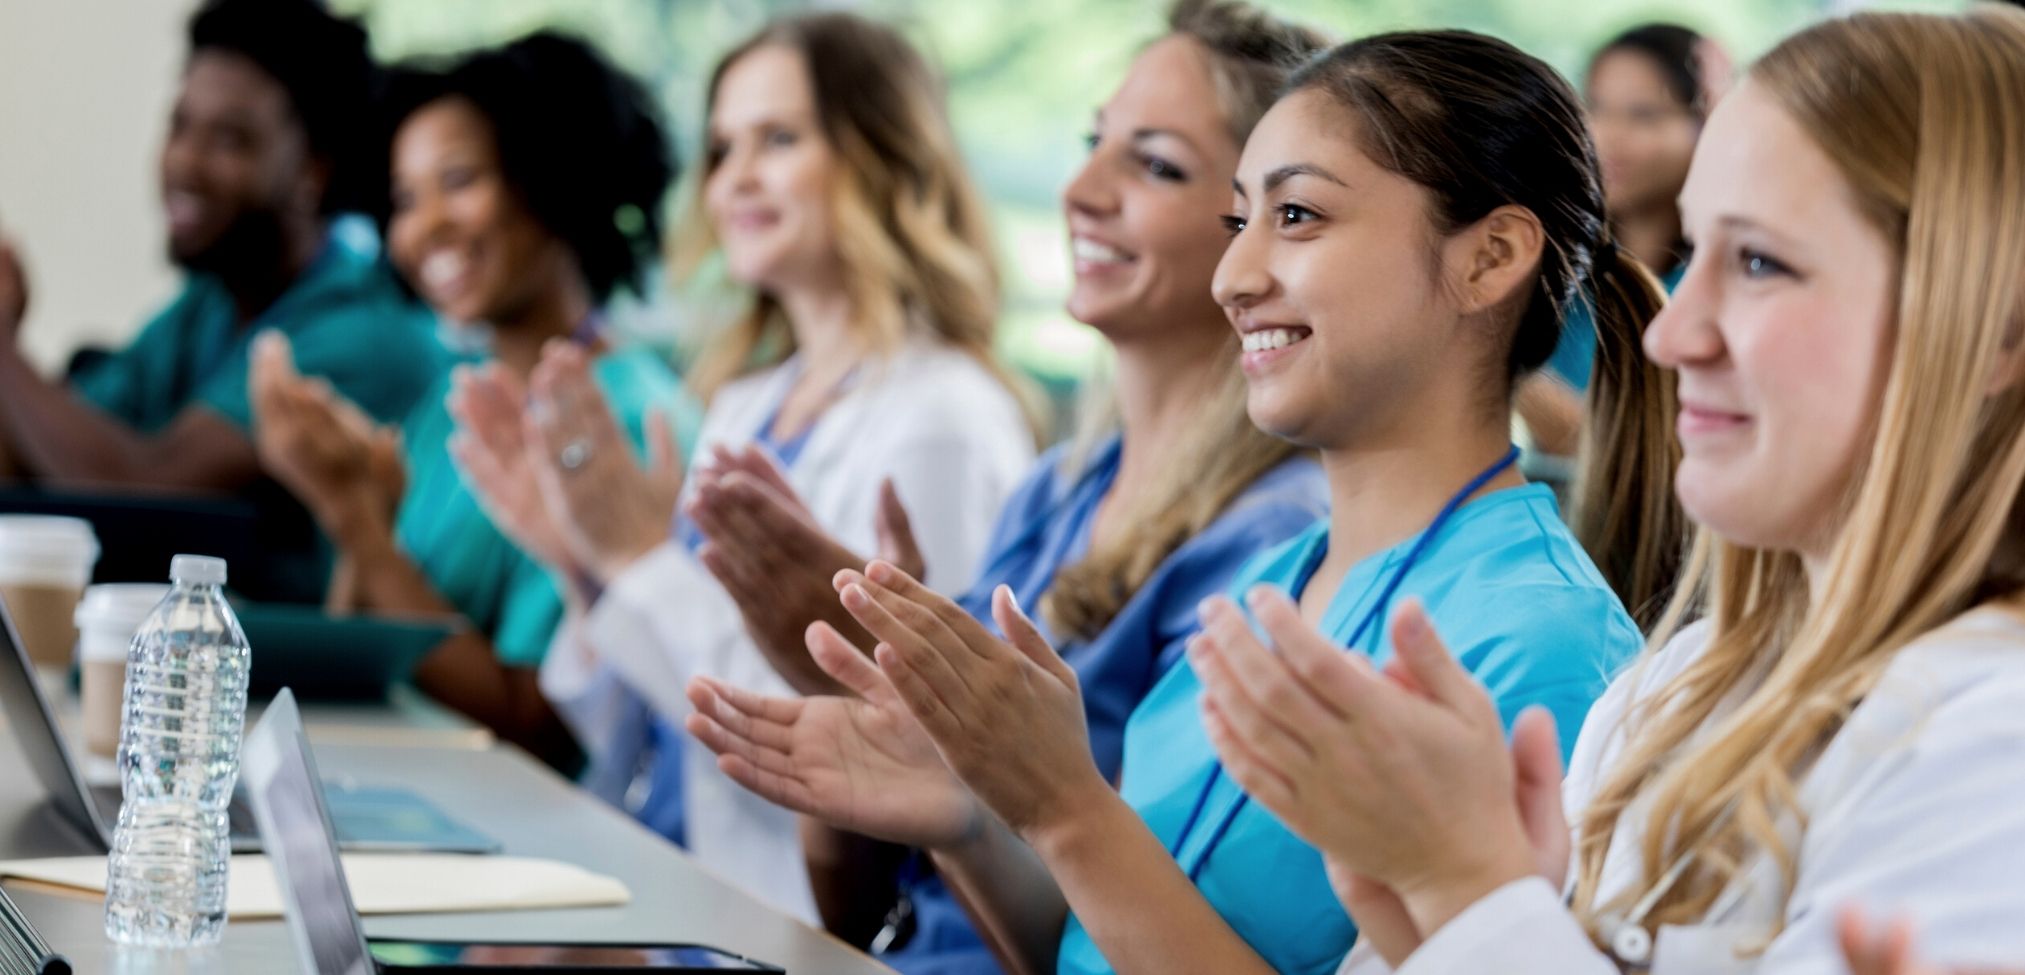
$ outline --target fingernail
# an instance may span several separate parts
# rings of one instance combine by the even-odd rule
[[[869,596],[863,588],[853,582],[845,587],[842,594],[846,605],[852,608],[863,608],[869,601]]]

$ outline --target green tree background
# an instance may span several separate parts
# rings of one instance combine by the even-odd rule
[[[1056,194],[1078,163],[1090,113],[1118,80],[1135,51],[1161,30],[1165,6],[1157,0],[862,0],[849,7],[899,25],[947,74],[953,120],[973,169],[991,200],[1007,289],[1001,343],[1010,359],[1060,393],[1099,359],[1101,342],[1059,310],[1069,280],[1066,249]],[[650,85],[661,96],[688,173],[693,172],[707,76],[717,56],[772,16],[810,7],[804,0],[335,0],[334,7],[365,22],[380,56],[395,60],[453,53],[552,27],[587,38]],[[1818,0],[1266,0],[1270,8],[1346,37],[1389,29],[1438,26],[1470,28],[1506,38],[1578,78],[1593,48],[1627,26],[1656,19],[1680,22],[1722,40],[1741,66],[1786,34],[1847,4]],[[667,295],[630,315],[639,330],[693,336],[709,318],[694,307],[722,307],[700,295]],[[1945,0],[1914,0],[1891,5],[1943,9],[1961,6]],[[687,191],[687,176],[669,202],[678,211]]]

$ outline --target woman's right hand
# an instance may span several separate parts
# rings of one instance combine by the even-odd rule
[[[871,645],[869,635],[841,605],[831,582],[837,572],[862,566],[865,560],[838,542],[817,522],[772,460],[753,447],[737,451],[718,448],[711,467],[701,471],[688,512],[707,540],[698,556],[738,605],[749,633],[773,666],[799,693],[835,693],[836,685],[811,659],[805,645],[809,623],[824,622],[855,645]],[[918,569],[922,561],[906,513],[890,480],[882,484],[877,526],[881,558]]]
[[[848,831],[899,844],[930,849],[953,847],[983,832],[984,808],[942,761],[936,748],[876,665],[824,623],[808,628],[808,649],[818,665],[858,697],[819,696],[795,698],[766,697],[704,676],[691,681],[688,694],[696,710],[686,720],[686,729],[719,756],[719,767],[742,786],[777,804]]]

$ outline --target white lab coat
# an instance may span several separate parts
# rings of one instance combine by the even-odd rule
[[[789,478],[816,520],[844,545],[866,555],[876,551],[875,520],[881,479],[891,478],[907,510],[928,569],[927,584],[945,592],[967,583],[978,565],[998,510],[1033,462],[1033,438],[1014,396],[975,359],[946,345],[917,339],[883,363],[869,364],[819,417]],[[583,617],[572,616],[560,627],[541,670],[541,687],[597,759],[601,748],[628,746],[618,722],[628,687],[678,728],[690,708],[684,692],[691,677],[705,675],[770,695],[793,693],[751,641],[735,602],[681,543],[671,539],[623,572]],[[809,921],[817,919],[794,815],[744,790],[718,770],[714,756],[685,734],[683,764],[684,825],[690,851],[712,870],[783,910]],[[711,446],[750,443],[774,414],[799,370],[795,360],[726,385],[709,405],[695,457],[707,457]]]
[[[1903,913],[1912,917],[1923,956],[1938,964],[2025,969],[2025,620],[1987,607],[1973,611],[1903,648],[1800,785],[1799,804],[1809,823],[1800,837],[1795,893],[1780,915],[1781,880],[1775,862],[1763,855],[1721,895],[1704,924],[1660,928],[1654,946],[1653,975],[1842,975],[1847,971],[1834,935],[1838,912],[1852,902],[1873,913]],[[1616,975],[1617,965],[1597,949],[1564,906],[1563,895],[1542,878],[1509,884],[1465,910],[1409,958],[1396,975],[1500,972],[1504,975]],[[1647,667],[1635,669],[1615,683],[1592,711],[1579,738],[1563,793],[1572,819],[1578,815],[1623,747],[1622,722],[1633,699],[1652,693],[1691,663],[1706,645],[1707,628],[1699,623],[1671,641]],[[1605,902],[1627,890],[1646,890],[1638,846],[1649,807],[1634,803],[1612,840],[1601,883]],[[1388,970],[1366,943],[1357,946],[1341,971],[1370,975]],[[1762,943],[1777,919],[1785,926],[1759,957],[1738,958],[1736,949]]]

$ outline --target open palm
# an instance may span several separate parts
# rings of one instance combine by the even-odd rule
[[[826,624],[810,627],[809,650],[824,670],[860,697],[817,696],[802,698],[767,697],[701,676],[691,683],[688,694],[697,711],[687,721],[688,730],[719,756],[720,767],[738,783],[771,801],[841,829],[908,846],[933,847],[955,843],[978,830],[983,812],[976,799],[943,763],[934,746],[877,667]]]

